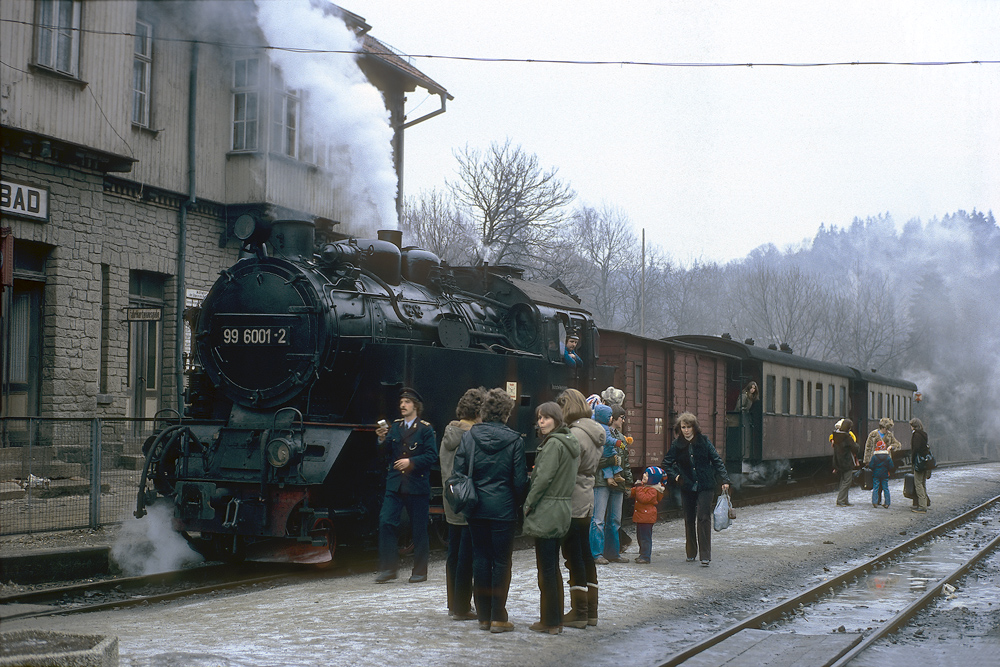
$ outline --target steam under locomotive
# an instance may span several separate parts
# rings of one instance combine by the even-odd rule
[[[316,247],[312,222],[282,221],[237,229],[247,256],[223,271],[202,304],[193,337],[200,365],[189,377],[187,416],[157,433],[143,448],[146,456],[135,516],[143,516],[147,505],[162,497],[174,502],[176,521],[195,548],[209,556],[319,563],[330,560],[340,535],[365,536],[376,530],[387,462],[378,460],[374,430],[377,419],[397,417],[398,391],[403,386],[415,387],[425,398],[424,416],[440,433],[453,417],[456,400],[471,386],[505,387],[517,403],[509,424],[523,434],[532,434],[534,409],[570,386],[587,393],[612,383],[613,369],[598,365],[599,336],[591,315],[563,290],[523,280],[520,271],[507,267],[449,267],[427,250],[402,246],[400,232],[383,230],[375,240],[346,239]],[[562,360],[567,331],[579,334],[582,365],[568,366]]]

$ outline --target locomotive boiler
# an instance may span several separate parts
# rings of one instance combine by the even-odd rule
[[[563,290],[524,280],[521,271],[507,267],[450,267],[426,250],[402,246],[400,232],[386,230],[371,240],[346,239],[317,246],[312,222],[282,221],[237,228],[246,256],[222,272],[201,305],[193,336],[199,365],[189,376],[186,415],[148,440],[135,516],[143,516],[147,505],[164,497],[173,503],[176,522],[195,548],[211,557],[310,562],[329,561],[339,540],[370,537],[376,530],[387,462],[378,460],[374,431],[376,420],[398,418],[398,389],[414,386],[425,398],[424,418],[440,433],[453,417],[456,401],[470,386],[505,387],[517,405],[509,423],[532,443],[534,408],[571,386],[587,393],[610,383],[613,371],[598,364],[599,336],[591,315]],[[568,366],[563,361],[563,346],[568,331],[579,334],[582,365]]]

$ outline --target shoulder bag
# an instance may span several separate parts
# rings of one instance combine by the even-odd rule
[[[455,470],[450,478],[446,482],[444,491],[445,499],[456,513],[464,514],[473,509],[479,501],[472,478],[474,456],[476,445],[472,441],[468,467],[468,474]]]

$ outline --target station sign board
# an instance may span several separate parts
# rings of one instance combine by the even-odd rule
[[[48,203],[49,193],[47,189],[40,188],[17,182],[2,180],[0,184],[0,212],[4,215],[12,215],[44,221],[48,221]]]

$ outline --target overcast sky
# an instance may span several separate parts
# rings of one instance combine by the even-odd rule
[[[418,58],[412,62],[455,96],[446,113],[406,130],[404,190],[408,196],[455,179],[454,149],[510,139],[559,173],[578,193],[577,204],[618,206],[647,237],[679,261],[735,259],[766,242],[783,247],[813,237],[820,224],[846,226],[856,217],[890,213],[899,226],[915,216],[925,220],[961,209],[1000,212],[1000,64],[934,66],[744,67],[727,68],[484,62]],[[796,0],[574,1],[341,0],[342,6],[366,18],[374,35],[404,53],[462,57],[703,63],[821,63],[826,62],[1000,60],[1000,2],[995,0],[835,1]],[[439,101],[420,90],[408,97],[410,120],[437,109]]]

